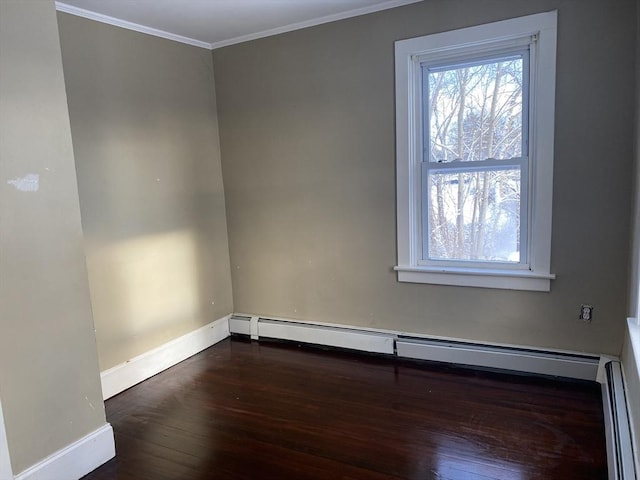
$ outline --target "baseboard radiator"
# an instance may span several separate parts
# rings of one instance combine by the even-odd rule
[[[636,480],[636,475],[631,432],[626,399],[624,382],[620,362],[612,361],[605,364],[606,380],[602,386],[603,404],[605,416],[606,439],[609,474],[609,480]]]
[[[259,317],[250,317],[232,316],[229,321],[229,329],[231,334],[250,335],[252,339],[266,338],[295,341],[305,343],[349,349],[384,354],[394,354],[394,335],[347,328],[292,321],[278,320]]]
[[[266,338],[288,340],[320,345],[344,348],[409,358],[465,365],[596,381],[600,356],[551,352],[517,347],[486,345],[468,342],[414,337],[390,332],[378,332],[366,330],[296,321],[234,315],[229,319],[229,329],[231,334],[249,335],[254,339]]]
[[[588,380],[596,380],[600,356],[585,355],[569,353],[559,353],[518,347],[485,345],[470,342],[415,338],[400,336],[395,343],[398,356],[441,362],[507,370]]]

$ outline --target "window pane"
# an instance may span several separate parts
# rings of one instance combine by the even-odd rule
[[[518,263],[520,259],[519,235],[520,231],[520,168],[510,168],[502,170],[478,171],[459,173],[428,173],[428,185],[423,200],[423,211],[426,215],[423,227],[424,254],[430,260],[460,260],[497,261]]]
[[[430,144],[430,162],[470,161],[484,160],[488,158],[507,159],[522,156],[523,105],[523,57],[517,56],[473,65],[457,66],[433,69],[423,66],[423,81],[427,78],[426,90],[423,100],[425,107],[425,137],[425,145]]]

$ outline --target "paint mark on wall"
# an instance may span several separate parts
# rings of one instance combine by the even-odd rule
[[[17,190],[25,192],[35,192],[39,190],[39,174],[28,174],[23,177],[18,177],[14,179],[7,181],[8,184],[14,186]]]

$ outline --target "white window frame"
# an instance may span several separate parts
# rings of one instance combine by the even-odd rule
[[[555,83],[557,28],[557,11],[553,11],[395,42],[397,212],[398,264],[394,268],[398,273],[398,282],[408,282],[521,290],[550,291],[550,280],[555,278],[550,269],[553,173]],[[505,48],[529,43],[529,105],[523,105],[523,112],[528,112],[528,153],[528,170],[522,186],[528,197],[525,219],[527,235],[523,263],[513,265],[499,262],[462,262],[450,261],[426,262],[422,260],[421,216],[422,188],[422,146],[421,65],[426,59],[446,59],[482,57]]]

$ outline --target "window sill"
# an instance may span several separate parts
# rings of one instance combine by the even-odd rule
[[[550,281],[556,278],[554,274],[532,272],[528,270],[476,269],[444,267],[427,267],[397,266],[393,268],[398,272],[398,282],[422,283],[460,286],[516,290],[537,291],[550,292]]]

